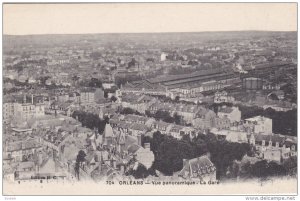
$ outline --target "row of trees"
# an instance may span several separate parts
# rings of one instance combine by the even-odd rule
[[[178,124],[178,125],[182,123],[182,119],[181,116],[179,116],[176,112],[173,116],[167,111],[159,110],[153,114],[148,111],[145,112],[146,116],[154,118],[159,121],[160,120],[161,120],[168,123],[173,123]]]
[[[89,79],[81,80],[78,84],[79,86],[88,87],[93,87],[102,88],[102,81],[100,79],[94,78]],[[71,80],[76,81],[77,77],[73,76],[75,77]]]
[[[217,179],[228,178],[237,178],[238,176],[242,178],[264,178],[272,176],[280,176],[290,174],[297,169],[297,158],[291,158],[282,164],[279,164],[275,162],[270,162],[263,160],[258,161],[252,165],[250,162],[240,162],[245,155],[252,156],[254,155],[253,147],[246,143],[237,143],[229,142],[223,139],[217,139],[215,135],[208,133],[207,135],[199,134],[196,138],[190,139],[189,135],[185,135],[180,141],[170,136],[163,135],[159,132],[155,132],[152,137],[145,137],[142,139],[142,143],[149,142],[151,143],[151,149],[155,156],[155,160],[151,168],[151,172],[156,169],[167,175],[171,175],[175,172],[180,171],[183,167],[183,159],[190,159],[198,157],[202,155],[207,154],[211,161],[213,162],[217,169]],[[150,174],[149,172],[143,174]]]
[[[143,138],[143,142],[151,142],[151,149],[155,156],[155,160],[152,168],[160,171],[166,175],[171,175],[175,172],[180,171],[183,167],[183,159],[190,159],[201,156],[201,155],[210,153],[211,160],[215,165],[217,169],[217,178],[224,177],[229,166],[231,166],[234,160],[241,160],[244,155],[250,152],[250,145],[248,144],[233,143],[223,140],[219,140],[212,134],[202,135],[204,134],[199,134],[196,138],[190,139],[189,136],[184,136],[180,141],[170,136],[164,135],[163,136],[160,132],[156,132],[153,134],[153,138],[147,137]]]
[[[80,122],[81,122],[83,127],[87,127],[88,128],[93,129],[97,128],[98,132],[101,133],[103,132],[105,127],[106,123],[108,123],[108,119],[103,119],[105,120],[100,119],[98,115],[90,113],[89,113],[82,111],[74,111],[72,115],[72,117],[76,119]]]
[[[125,107],[120,109],[120,114],[126,115],[129,114],[141,115],[142,114],[137,111],[131,108]]]
[[[244,119],[250,118],[256,116],[264,116],[269,118],[273,120],[273,132],[279,134],[295,136],[297,135],[297,110],[295,109],[288,111],[285,112],[281,111],[275,111],[274,109],[270,108],[264,109],[260,107],[256,106],[252,106],[238,105],[239,108],[241,112],[241,118]],[[230,107],[234,105],[231,103],[222,103],[218,104],[214,103],[209,106],[210,109],[217,113],[218,112],[218,108],[224,106],[228,106]]]
[[[274,109],[270,108],[265,109],[255,106],[250,106],[252,107],[241,105],[239,105],[239,110],[240,108],[241,112],[242,119],[250,118],[251,117],[260,115],[263,116],[270,118],[273,120],[273,132],[276,133],[286,135],[296,136],[297,134],[297,110],[295,109],[284,112],[285,111],[275,111]]]

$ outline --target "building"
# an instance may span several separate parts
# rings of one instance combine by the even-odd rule
[[[97,90],[90,88],[84,88],[86,89],[81,89],[80,94],[80,103],[83,104],[95,103],[95,91]]]
[[[223,91],[219,92],[219,91],[215,93],[214,99],[214,103],[232,103],[236,100],[235,99],[233,96],[229,96],[227,92],[225,91]]]
[[[259,90],[263,88],[263,80],[259,78],[251,77],[247,78],[244,78],[242,84],[243,89],[250,90]]]
[[[215,121],[213,127],[219,129],[229,129],[231,125],[230,119],[226,117],[221,117],[223,118],[217,117],[216,116]]]
[[[205,155],[200,157],[188,160],[187,159],[183,159],[183,169],[180,171],[179,176],[185,179],[194,180],[199,180],[203,182],[216,181],[216,168],[213,163],[212,163],[208,157],[208,156]]]
[[[3,105],[3,122],[6,123],[10,122],[10,121],[15,114],[15,109],[17,108],[17,104],[19,103],[9,102],[4,102]]]
[[[177,139],[181,139],[184,135],[186,135],[192,136],[196,133],[194,128],[190,127],[183,126],[177,125],[173,125],[171,129],[170,128],[170,132],[169,134],[175,138]]]
[[[154,161],[154,155],[152,151],[150,149],[150,143],[145,143],[143,148],[142,146],[135,144],[131,144],[133,145],[129,146],[127,150],[128,152],[129,157],[135,158],[138,162],[142,164],[148,169],[151,167]]]
[[[144,124],[137,123],[133,123],[129,128],[129,133],[133,136],[137,137],[138,135],[143,134],[149,131],[150,129]]]
[[[168,90],[180,87],[194,85],[201,86],[204,91],[217,90],[223,87],[228,86],[229,86],[235,83],[240,82],[239,77],[233,73],[234,72],[230,69],[222,69],[214,68],[216,69],[211,69],[198,71],[191,74],[187,74],[173,75],[163,76],[155,78],[149,79],[147,81],[152,84],[160,84],[168,88]],[[199,88],[199,92],[203,91],[200,89]]]
[[[226,130],[222,129],[224,130],[211,130],[212,133],[216,135],[220,138],[223,138],[230,142],[243,143],[248,143],[248,141],[247,132],[240,131]]]
[[[34,96],[32,94],[31,98],[31,102],[27,102],[27,98],[25,94],[22,103],[18,102],[12,103],[7,103],[5,106],[7,110],[4,112],[7,112],[6,117],[7,119],[7,116],[11,118],[13,116],[14,119],[19,120],[22,122],[27,121],[34,118],[38,118],[44,116],[45,114],[45,104],[42,102],[34,100]],[[7,109],[7,107],[10,107],[10,110]]]
[[[274,161],[280,163],[281,163],[290,158],[297,155],[297,137],[288,136],[284,135],[276,134],[263,134],[259,133],[261,134],[252,134],[248,137],[249,143],[255,147],[259,157],[269,161]]]
[[[151,129],[155,130],[153,131],[158,131],[162,134],[166,134],[170,133],[170,131],[173,126],[173,124],[168,123],[161,121],[154,121],[151,125]]]
[[[144,114],[148,107],[155,102],[155,98],[148,96],[143,94],[143,95],[131,93],[125,93],[127,94],[123,94],[121,100],[121,104],[123,108],[130,108]]]
[[[194,126],[196,128],[204,130],[209,129],[211,129],[215,124],[216,115],[213,111],[208,109],[202,108],[201,110],[197,112],[195,119],[192,120],[192,126]]]
[[[244,126],[249,127],[251,128],[252,132],[257,133],[272,134],[272,119],[265,117],[261,116],[258,116],[250,118],[244,120]]]
[[[139,80],[141,81],[136,81],[124,84],[125,85],[121,85],[120,91],[116,92],[117,95],[120,95],[124,93],[133,93],[140,94],[157,95],[161,95],[166,96],[167,92],[166,87],[157,83],[152,83],[148,81],[150,80]]]
[[[115,145],[116,141],[116,137],[112,128],[110,124],[109,123],[105,125],[105,129],[104,130],[102,139],[103,139],[102,145],[107,148],[111,148]]]
[[[168,54],[167,54],[163,52],[162,54],[161,52],[161,61],[165,61],[167,58]]]
[[[223,118],[227,118],[229,119],[231,123],[238,122],[240,122],[241,118],[241,112],[238,107],[229,107],[223,106],[225,107],[221,107],[218,111],[217,115],[219,116],[217,117]]]
[[[6,142],[4,146],[5,146],[3,154],[6,157],[12,160],[12,162],[20,162],[34,157],[34,154],[38,151],[42,149],[42,146],[35,140],[25,140],[27,141],[10,142]]]

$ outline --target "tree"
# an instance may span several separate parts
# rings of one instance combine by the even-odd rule
[[[147,177],[151,174],[150,172],[143,164],[139,163],[137,168],[136,170],[132,169],[129,170],[126,174],[126,175],[130,175],[134,176],[135,179],[143,179]]]
[[[79,179],[80,170],[80,167],[82,167],[82,164],[85,160],[86,155],[84,151],[82,150],[81,149],[78,153],[76,160],[75,167],[75,176],[76,174],[79,181],[80,177]]]
[[[120,113],[123,114],[134,114],[135,112],[136,111],[130,108],[126,107],[122,109]]]
[[[154,118],[157,120],[161,120],[164,121],[168,123],[174,123],[174,119],[170,114],[168,111],[159,110],[154,114]]]
[[[117,101],[117,99],[114,95],[113,97],[112,95],[111,100],[113,102]]]
[[[181,123],[181,116],[180,116],[176,113],[175,112],[173,118],[174,116],[174,123],[178,125],[182,124]]]
[[[108,98],[108,92],[104,91],[104,98]]]
[[[81,125],[91,129],[98,128],[98,132],[101,133],[104,131],[105,125],[108,121],[107,119],[101,120],[98,115],[90,113],[89,113],[82,111],[74,111],[72,115],[72,117],[76,119],[83,124]]]

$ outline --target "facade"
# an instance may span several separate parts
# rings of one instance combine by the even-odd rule
[[[173,89],[179,87],[193,85],[202,85],[203,89],[203,91],[218,90],[224,86],[230,85],[240,80],[239,79],[236,75],[234,75],[233,71],[220,69],[210,69],[208,70],[203,70],[195,72],[191,74],[172,75],[160,77],[158,78],[148,79],[147,81],[153,84],[160,84],[168,88],[168,90]]]
[[[223,107],[219,109],[218,114],[217,112],[218,117],[223,118],[227,118],[229,119],[231,123],[238,122],[242,121],[241,120],[241,112],[238,107]]]
[[[142,164],[148,169],[151,167],[154,161],[154,155],[152,151],[150,149],[150,143],[145,143],[143,147],[139,145],[134,144],[129,147],[128,148],[128,153],[130,157],[135,157],[135,158],[138,162]]]
[[[219,92],[219,91],[215,93],[214,99],[214,103],[232,103],[236,100],[235,99],[233,96],[227,95],[229,94],[225,91],[223,91]]]
[[[211,130],[211,132],[218,136],[218,137],[223,138],[230,142],[241,143],[248,143],[248,141],[247,132],[239,131],[228,130],[222,129],[224,130],[219,130],[215,131]]]
[[[249,137],[249,143],[254,146],[260,158],[270,161],[274,161],[279,163],[283,163],[286,160],[297,155],[297,137],[286,136],[278,134],[271,134],[273,135],[265,134],[251,134]]]
[[[231,121],[230,120],[228,117],[224,117],[220,118],[221,117],[216,117],[215,119],[214,126],[212,127],[219,129],[229,129],[231,125]]]
[[[93,89],[84,89],[80,91],[80,103],[83,104],[95,103],[95,90]]]
[[[31,98],[31,102],[27,102],[26,99],[27,99],[25,94],[23,100],[24,101],[17,101],[13,102],[11,101],[3,103],[3,120],[7,122],[8,122],[12,119],[19,120],[23,122],[35,118],[41,117],[45,115],[45,104],[42,102],[38,102],[34,101],[34,98],[32,94]]]
[[[42,149],[42,146],[34,140],[27,140],[29,141],[21,142],[9,142],[5,143],[5,146],[3,154],[7,158],[12,160],[12,162],[20,162],[28,159],[33,157],[35,153]]]
[[[251,118],[245,119],[245,124],[246,126],[251,128],[254,133],[261,133],[268,134],[272,134],[272,119],[266,117],[260,116],[256,116]]]
[[[213,163],[209,160],[208,156],[205,155],[200,157],[188,160],[184,159],[183,160],[183,169],[180,171],[179,176],[185,179],[192,180],[197,180],[203,182],[216,181],[216,168]]]

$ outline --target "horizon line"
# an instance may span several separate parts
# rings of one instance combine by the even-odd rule
[[[295,31],[289,30],[290,31],[284,30],[224,30],[220,31],[179,31],[171,32],[173,31],[159,32],[111,32],[93,33],[47,33],[29,34],[1,34],[4,36],[36,36],[55,35],[85,35],[100,34],[98,35],[105,34],[167,34],[186,33],[201,33],[220,32],[298,32],[298,30],[293,30]]]

